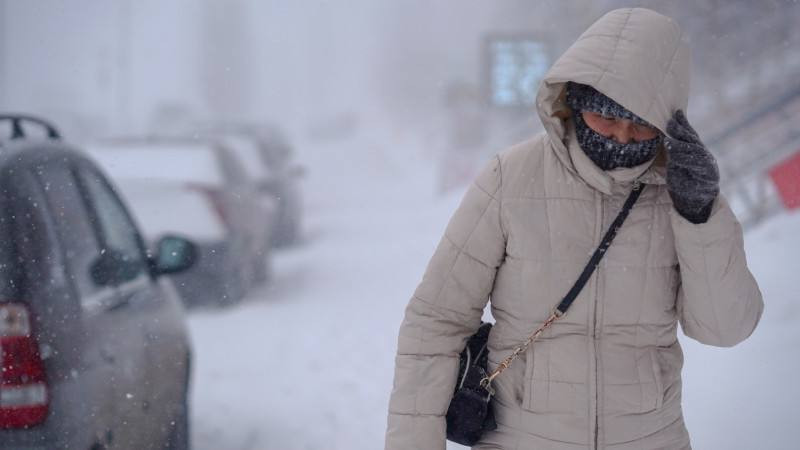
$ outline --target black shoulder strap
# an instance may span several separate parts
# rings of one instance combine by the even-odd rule
[[[609,228],[599,246],[595,251],[590,260],[578,279],[568,293],[557,307],[558,312],[561,314],[565,313],[589,279],[615,237],[617,232],[624,222],[633,206],[638,199],[645,185],[639,183],[635,183],[632,190],[619,214]]]

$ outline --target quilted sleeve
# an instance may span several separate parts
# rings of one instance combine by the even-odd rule
[[[454,389],[458,367],[458,356],[469,336],[477,330],[494,281],[496,272],[505,255],[505,235],[501,223],[501,205],[499,198],[502,181],[500,158],[496,157],[482,172],[468,191],[452,218],[428,265],[425,273],[406,309],[399,333],[393,389],[391,393],[385,446],[386,450],[428,450],[445,449],[445,414]]]
[[[747,266],[743,245],[742,228],[721,193],[717,198],[708,221],[701,224],[693,224],[674,211],[671,218],[679,264],[681,281],[677,296],[677,307],[682,328],[686,335],[705,344],[726,347],[733,346],[750,336],[760,319],[763,309],[763,300],[758,286]]]

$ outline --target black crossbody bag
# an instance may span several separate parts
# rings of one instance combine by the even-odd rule
[[[491,400],[495,392],[491,385],[494,379],[508,367],[522,353],[554,322],[563,316],[589,279],[612,242],[643,190],[643,185],[636,182],[622,209],[606,233],[578,279],[550,316],[524,343],[520,345],[489,374],[488,367],[488,338],[492,325],[483,322],[477,332],[471,336],[461,354],[456,387],[446,415],[447,439],[453,442],[468,446],[474,445],[481,437],[484,432],[496,429]]]

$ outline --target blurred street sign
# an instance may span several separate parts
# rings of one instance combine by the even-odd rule
[[[540,81],[548,69],[551,63],[547,46],[542,39],[527,35],[511,35],[507,36],[487,36],[486,41],[486,50],[484,66],[486,88],[491,106],[515,108],[534,105],[537,90]]]

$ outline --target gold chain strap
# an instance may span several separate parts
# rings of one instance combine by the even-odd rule
[[[480,385],[485,389],[493,396],[495,392],[491,385],[494,379],[510,366],[510,365],[521,353],[525,352],[532,343],[554,322],[563,316],[564,312],[560,309],[556,308],[548,319],[535,331],[531,335],[524,343],[516,347],[512,353],[501,362],[495,370],[481,380]],[[608,231],[602,241],[600,246],[590,260],[590,265],[599,253],[600,256],[594,262],[594,267],[588,265],[583,274],[591,274],[595,267],[615,236],[616,232],[621,226],[637,199],[642,188],[641,181],[637,179],[634,183],[631,193],[626,201],[625,205],[615,220],[611,225],[617,227],[612,231]],[[576,297],[572,297],[570,301],[563,307],[565,312],[571,302]]]
[[[524,343],[516,347],[512,353],[502,361],[499,364],[495,370],[481,380],[480,385],[492,395],[494,395],[494,390],[491,386],[492,381],[509,367],[512,362],[522,353],[526,351],[529,346],[538,339],[538,338],[544,331],[546,329],[563,315],[557,308],[546,321],[535,331],[531,335]]]

